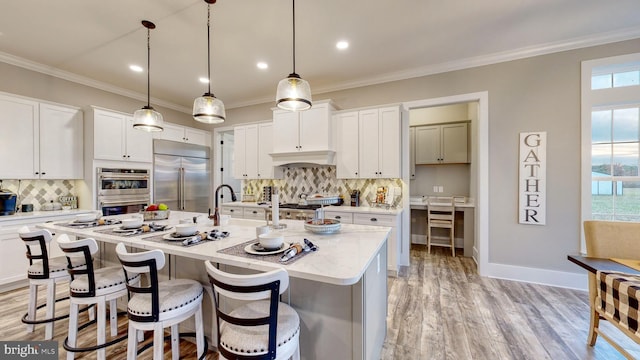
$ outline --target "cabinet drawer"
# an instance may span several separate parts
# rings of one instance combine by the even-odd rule
[[[230,215],[234,218],[243,218],[243,208],[238,206],[222,206],[220,212],[221,214]]]
[[[396,227],[396,216],[392,215],[370,214],[354,214],[353,219],[353,224],[366,225],[370,225],[383,226]]]
[[[338,220],[342,223],[352,224],[353,222],[353,214],[351,213],[346,212],[330,211],[325,211],[325,219],[333,219]]]
[[[249,208],[244,208],[243,212],[243,216],[245,219],[249,219],[264,220],[265,218],[265,210],[263,209]]]

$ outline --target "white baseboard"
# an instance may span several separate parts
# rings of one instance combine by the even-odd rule
[[[489,263],[486,275],[489,277],[510,280],[567,288],[588,291],[588,280],[586,272],[582,273],[576,273],[525,267],[494,263]]]

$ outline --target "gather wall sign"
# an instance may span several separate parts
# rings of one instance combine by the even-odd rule
[[[519,151],[519,224],[546,225],[546,132],[524,132],[520,134]]]

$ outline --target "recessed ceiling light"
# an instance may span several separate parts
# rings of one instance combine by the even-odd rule
[[[349,47],[349,43],[346,41],[338,41],[336,44],[336,48],[342,50],[347,49]]]
[[[268,68],[268,64],[264,62],[258,62],[257,65],[258,68],[261,69],[266,69]]]
[[[205,84],[209,83],[209,79],[205,77],[200,77],[199,80],[200,82]]]
[[[131,70],[135,72],[142,72],[143,70],[143,68],[137,65],[131,65],[129,66],[130,70]]]

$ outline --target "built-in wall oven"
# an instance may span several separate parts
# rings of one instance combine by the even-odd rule
[[[131,213],[136,213],[144,209],[144,207],[150,204],[150,170],[144,169],[101,168],[100,168],[97,168],[97,208],[102,210],[103,215],[115,215]]]

